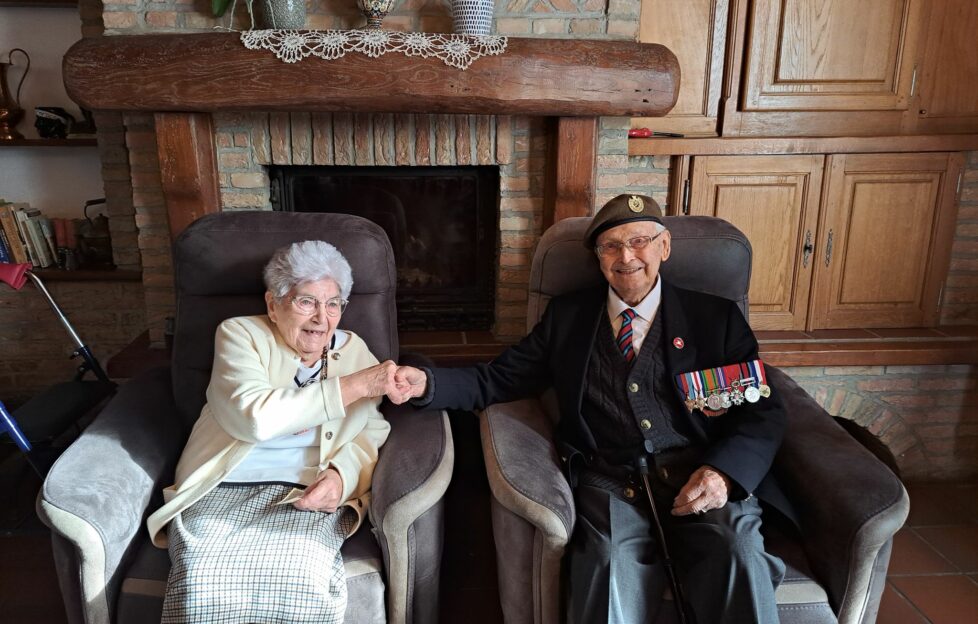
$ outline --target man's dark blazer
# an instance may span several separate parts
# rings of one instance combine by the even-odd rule
[[[586,457],[595,453],[595,441],[581,413],[585,373],[600,322],[607,322],[607,287],[583,290],[554,298],[547,307],[543,317],[529,335],[488,364],[462,368],[433,368],[433,408],[483,409],[486,405],[537,396],[550,386],[556,390],[560,412],[557,434],[559,442],[579,451]],[[737,304],[723,298],[674,287],[663,281],[659,312],[662,316],[664,357],[670,380],[678,374],[757,359],[757,343]],[[725,415],[709,418],[697,409],[688,415],[697,439],[693,441],[707,448],[702,461],[732,478],[742,496],[753,492],[791,516],[790,508],[772,479],[765,479],[783,435],[786,417],[776,392],[758,402],[732,406]],[[685,400],[673,382],[673,390]]]

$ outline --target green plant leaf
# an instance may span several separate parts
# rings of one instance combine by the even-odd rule
[[[211,0],[212,12],[215,17],[219,17],[224,15],[232,1],[233,0]]]

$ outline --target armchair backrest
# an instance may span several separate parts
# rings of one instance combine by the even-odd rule
[[[672,254],[660,269],[664,278],[675,286],[723,297],[737,302],[746,319],[751,269],[752,250],[749,242],[742,232],[724,220],[705,216],[672,216],[662,219],[672,238]],[[544,233],[536,249],[531,268],[527,317],[527,332],[539,321],[551,297],[588,287],[606,283],[600,272],[596,255],[583,245],[584,234],[591,220],[590,216],[562,219]]]
[[[398,357],[395,299],[396,273],[394,258],[388,238],[381,227],[360,217],[342,214],[266,212],[228,212],[208,215],[191,224],[176,240],[173,254],[177,306],[172,361],[174,395],[182,416],[188,424],[196,421],[204,402],[213,362],[215,333],[219,323],[230,317],[266,313],[262,270],[276,249],[298,241],[323,240],[337,247],[351,264],[354,282],[349,304],[339,326],[361,335],[379,361]]]

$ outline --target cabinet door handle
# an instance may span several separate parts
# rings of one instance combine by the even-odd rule
[[[807,268],[810,258],[814,250],[814,246],[812,245],[811,240],[812,235],[810,230],[806,231],[805,240],[803,248],[803,268]]]
[[[830,265],[832,253],[833,243],[833,230],[830,229],[828,234],[826,247],[825,266],[827,267]]]

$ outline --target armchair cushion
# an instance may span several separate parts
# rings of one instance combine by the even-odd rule
[[[176,415],[168,369],[154,369],[125,384],[96,420],[59,459],[50,471],[39,496],[38,513],[55,532],[86,553],[80,560],[81,601],[108,619],[112,614],[118,590],[137,536],[145,533],[143,522],[151,499],[158,496],[166,480],[171,477],[176,458],[187,436],[186,426]]]

